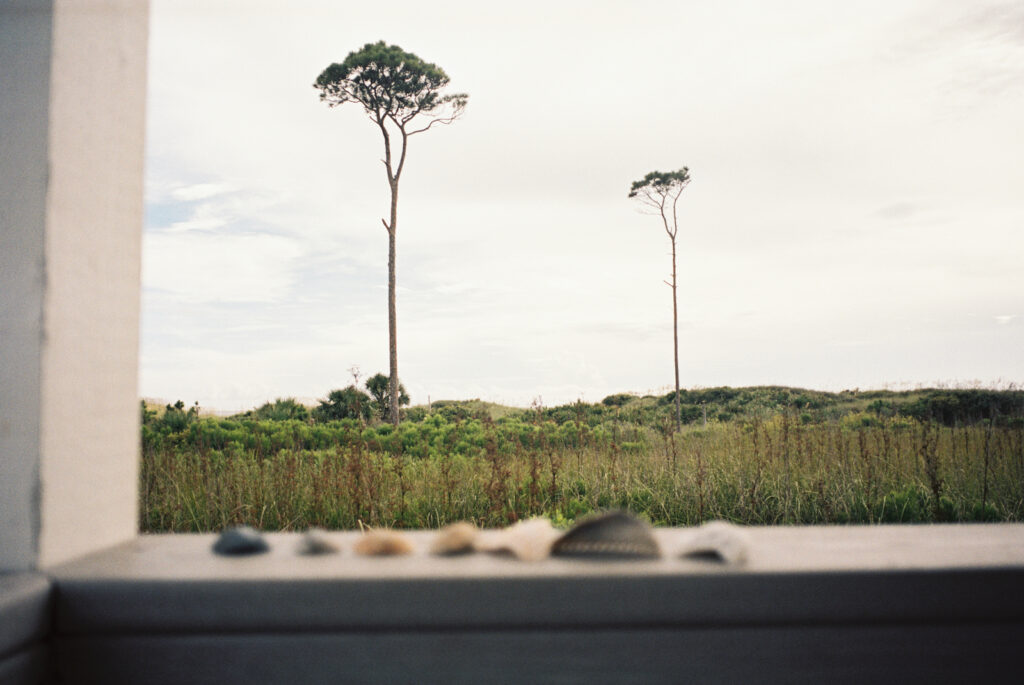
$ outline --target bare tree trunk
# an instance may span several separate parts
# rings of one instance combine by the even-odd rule
[[[397,356],[397,325],[396,302],[396,240],[398,189],[398,178],[391,180],[391,192],[390,225],[388,226],[389,242],[388,271],[388,305],[389,327],[389,412],[391,423],[397,426],[399,422],[399,382]]]
[[[675,238],[672,238],[672,282],[673,312],[673,328],[674,342],[673,347],[674,355],[675,389],[676,431],[681,431],[681,414],[680,395],[678,337],[678,318],[677,295],[676,247]]]

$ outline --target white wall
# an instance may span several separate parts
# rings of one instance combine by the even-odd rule
[[[40,372],[44,270],[43,237],[44,233],[47,165],[47,130],[51,21],[48,1],[0,3],[0,146],[0,570],[24,570],[34,566],[39,526],[38,489],[41,391]]]
[[[48,566],[133,537],[137,529],[138,392],[137,388],[139,289],[148,4],[143,0],[17,0],[0,4],[0,61],[4,66],[0,98],[0,214],[3,239],[0,252],[0,336],[3,352],[0,375],[0,571]]]

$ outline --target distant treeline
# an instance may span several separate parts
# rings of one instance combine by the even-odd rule
[[[234,453],[248,451],[267,456],[283,449],[321,450],[358,440],[370,448],[424,457],[446,451],[465,455],[480,454],[488,439],[495,440],[499,448],[555,446],[567,449],[584,445],[602,447],[614,444],[625,450],[636,449],[671,432],[674,392],[663,396],[610,395],[598,403],[577,402],[561,406],[518,409],[477,401],[440,401],[403,410],[402,423],[397,429],[385,421],[383,396],[367,397],[357,410],[346,414],[342,400],[352,400],[351,388],[333,392],[317,408],[309,409],[293,399],[279,399],[230,418],[201,417],[198,405],[187,409],[181,400],[158,411],[142,405],[142,445],[144,454],[165,448]],[[772,386],[686,390],[680,392],[684,422],[691,425],[764,422],[780,415],[802,424],[839,423],[850,426],[869,426],[902,421],[933,422],[949,427],[986,423],[1013,428],[1024,423],[1024,390],[931,389],[910,391],[847,391],[836,393]]]
[[[924,421],[936,421],[947,426],[968,425],[991,419],[1004,421],[1024,418],[1024,390],[950,389],[927,389],[901,392],[882,390],[863,391],[851,390],[836,393],[775,386],[762,386],[743,388],[725,387],[680,391],[680,398],[685,423],[703,421],[705,416],[722,422],[766,417],[789,412],[797,414],[805,424],[838,420],[853,413],[865,413],[878,418],[904,417]],[[627,410],[638,404],[632,395],[614,395],[604,399],[601,404],[620,406]],[[663,412],[674,401],[675,392],[656,399],[656,404]]]

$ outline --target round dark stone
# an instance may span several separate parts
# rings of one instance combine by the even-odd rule
[[[213,546],[213,551],[218,554],[230,556],[237,556],[264,553],[270,548],[264,538],[255,530],[247,526],[239,526],[223,530]]]

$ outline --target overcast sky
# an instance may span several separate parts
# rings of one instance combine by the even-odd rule
[[[471,96],[463,119],[412,138],[400,196],[398,246],[399,373],[415,404],[440,399],[482,399],[516,405],[595,402],[614,392],[669,392],[673,379],[669,240],[659,222],[626,197],[631,183],[649,171],[689,167],[693,179],[680,201],[679,271],[681,383],[686,387],[777,384],[823,389],[1024,382],[1024,4],[919,0],[747,2],[406,2],[370,3],[152,0],[140,394],[223,410],[246,409],[277,397],[317,398],[352,381],[348,368],[387,373],[386,234],[380,220],[389,211],[381,136],[356,104],[329,110],[311,85],[322,69],[370,41],[385,40],[440,66],[451,76],[451,90]]]

